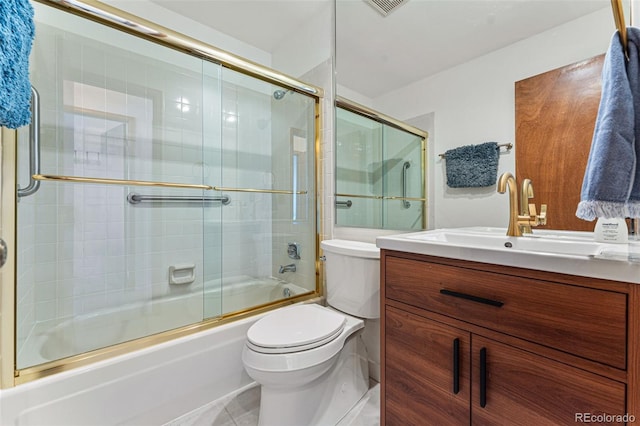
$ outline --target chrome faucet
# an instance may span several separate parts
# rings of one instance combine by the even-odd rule
[[[294,264],[290,264],[288,265],[281,265],[279,269],[279,273],[282,274],[286,272],[296,272],[296,265]]]
[[[522,236],[524,227],[524,232],[531,232],[531,227],[546,224],[546,220],[547,206],[542,203],[540,215],[537,214],[535,204],[527,204],[527,200],[533,196],[532,182],[527,178],[523,184],[520,215],[518,211],[518,205],[517,184],[516,180],[510,172],[505,172],[500,177],[498,181],[497,190],[500,193],[505,193],[509,188],[509,225],[507,231],[507,236]]]

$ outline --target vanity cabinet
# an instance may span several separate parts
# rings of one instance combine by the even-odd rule
[[[593,416],[634,414],[637,404],[636,385],[638,378],[635,336],[639,328],[633,318],[636,309],[635,285],[630,284],[487,264],[382,250],[381,254],[382,332],[382,389],[381,411],[382,424],[390,425],[551,425],[576,424],[577,416],[590,416],[590,423],[599,424]]]
[[[386,398],[385,402],[387,425],[423,425],[426,418],[435,425],[454,425],[469,424],[470,412],[469,408],[471,391],[470,380],[470,333],[387,306],[384,316],[386,324],[385,349],[386,347],[385,382]]]
[[[508,424],[537,425],[562,425],[576,424],[576,413],[602,414],[603,413],[624,415],[625,411],[625,384],[584,370],[567,365],[509,345],[474,335],[472,347],[473,376],[479,378],[474,382],[472,394],[479,396],[472,401],[471,409],[473,425],[504,425]]]

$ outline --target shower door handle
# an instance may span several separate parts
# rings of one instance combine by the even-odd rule
[[[31,195],[38,191],[41,182],[32,177],[40,174],[40,97],[35,87],[31,86],[31,104],[32,120],[29,126],[29,137],[30,141],[29,148],[29,185],[24,188],[17,188],[17,197],[23,197]]]
[[[8,254],[8,247],[5,241],[1,238],[0,239],[0,267],[4,266],[7,260]]]
[[[410,162],[406,161],[403,165],[402,168],[402,197],[405,198],[407,197],[407,171],[410,166]],[[411,203],[405,199],[403,199],[402,202],[403,208],[407,209],[411,207]]]

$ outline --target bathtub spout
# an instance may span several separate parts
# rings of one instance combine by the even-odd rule
[[[288,265],[281,265],[279,269],[279,273],[282,274],[286,272],[296,272],[296,265],[294,264],[290,264]]]

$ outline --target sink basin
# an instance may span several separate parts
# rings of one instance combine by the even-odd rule
[[[594,242],[590,233],[563,231],[549,231],[545,233],[527,235],[520,237],[507,237],[504,229],[498,228],[461,228],[459,229],[444,229],[413,234],[407,234],[405,238],[409,240],[423,241],[428,243],[464,247],[470,247],[491,250],[510,251],[517,250],[575,256],[596,256],[612,245]]]
[[[624,244],[603,243],[594,241],[592,232],[542,230],[534,230],[534,234],[529,234],[519,237],[506,236],[506,228],[478,227],[442,229],[378,237],[376,241],[378,248],[442,257],[555,272],[628,282],[640,283],[640,241],[634,241]]]

